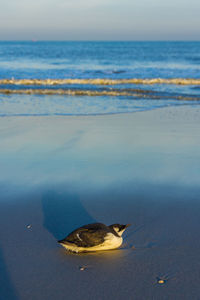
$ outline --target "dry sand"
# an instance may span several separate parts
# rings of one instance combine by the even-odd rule
[[[200,299],[200,166],[200,110],[198,106],[176,107],[132,114],[82,117],[34,117],[0,118],[0,289],[0,300],[25,300],[100,299],[167,300]],[[78,255],[67,253],[57,242],[77,226],[97,221],[109,224],[116,222],[133,224],[125,231],[123,245],[119,250]]]

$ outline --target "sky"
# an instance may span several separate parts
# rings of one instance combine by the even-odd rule
[[[200,40],[200,0],[93,0],[0,0],[0,40],[99,40]]]

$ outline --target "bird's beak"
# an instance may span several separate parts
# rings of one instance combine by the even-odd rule
[[[132,225],[130,224],[126,224],[125,227],[126,228]]]

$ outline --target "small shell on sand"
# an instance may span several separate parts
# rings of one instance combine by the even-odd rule
[[[163,284],[167,281],[163,279],[162,279],[158,279],[157,283],[159,284]]]

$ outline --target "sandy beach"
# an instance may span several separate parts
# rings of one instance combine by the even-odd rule
[[[200,172],[199,164],[200,160],[200,107],[185,105],[129,114],[91,116],[9,117],[0,117],[0,300],[51,300],[78,299],[94,300],[112,299],[155,300],[196,300],[200,299]],[[107,224],[117,223],[132,224],[124,234],[124,243],[120,249],[111,251],[78,255],[69,253],[57,243],[76,227],[97,221]]]

